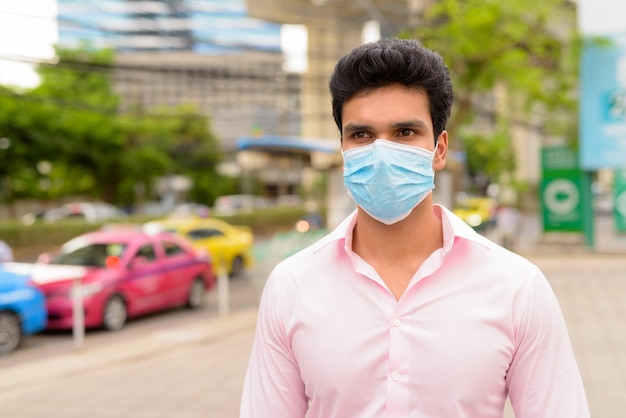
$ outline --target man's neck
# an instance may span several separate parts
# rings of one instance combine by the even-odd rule
[[[442,222],[433,211],[432,203],[430,199],[417,206],[407,218],[395,224],[385,225],[371,218],[360,209],[353,233],[353,251],[374,268],[386,285],[393,296],[398,300],[402,297],[409,283],[426,259],[435,251],[443,246],[443,233]]]
[[[367,261],[372,257],[379,260],[383,259],[389,262],[401,262],[416,258],[424,260],[437,249],[443,247],[443,237],[441,220],[433,213],[432,199],[429,198],[417,206],[408,217],[403,220],[391,225],[386,225],[370,217],[359,208],[358,216],[353,235],[353,251],[358,254]]]

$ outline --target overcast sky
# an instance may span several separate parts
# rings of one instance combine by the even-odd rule
[[[58,35],[56,20],[56,0],[25,0],[13,1],[1,0],[0,5],[0,84],[14,84],[26,87],[36,85],[38,77],[31,66],[15,61],[1,59],[2,57],[9,58],[21,57],[35,59],[52,58],[54,53],[53,46],[56,42]]]
[[[580,31],[584,34],[589,35],[601,35],[626,33],[626,0],[575,0],[578,4],[578,23]]]

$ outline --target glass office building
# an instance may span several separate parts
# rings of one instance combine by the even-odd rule
[[[155,51],[191,51],[203,54],[220,54],[250,49],[274,52],[280,52],[280,25],[275,24],[248,17],[244,0],[58,0],[59,43],[63,46],[76,47],[83,39],[99,47],[111,47],[120,52]]]

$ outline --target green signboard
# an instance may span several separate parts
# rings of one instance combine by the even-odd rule
[[[584,200],[585,180],[579,167],[577,151],[565,146],[554,146],[542,148],[542,178],[540,186],[543,226],[544,231],[560,231],[583,232],[584,228],[583,223]]]
[[[615,170],[614,183],[614,212],[616,229],[620,232],[626,232],[626,170]]]

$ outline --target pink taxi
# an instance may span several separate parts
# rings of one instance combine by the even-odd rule
[[[175,235],[166,233],[150,234],[135,229],[110,229],[83,234],[65,243],[57,254],[43,254],[31,272],[31,279],[43,292],[46,298],[48,316],[47,329],[69,329],[73,327],[73,311],[74,295],[81,298],[84,311],[84,324],[86,328],[104,327],[109,330],[120,330],[128,319],[153,312],[183,305],[193,308],[201,307],[206,299],[206,292],[215,286],[216,280],[212,262],[208,254],[193,249],[188,242]]]

